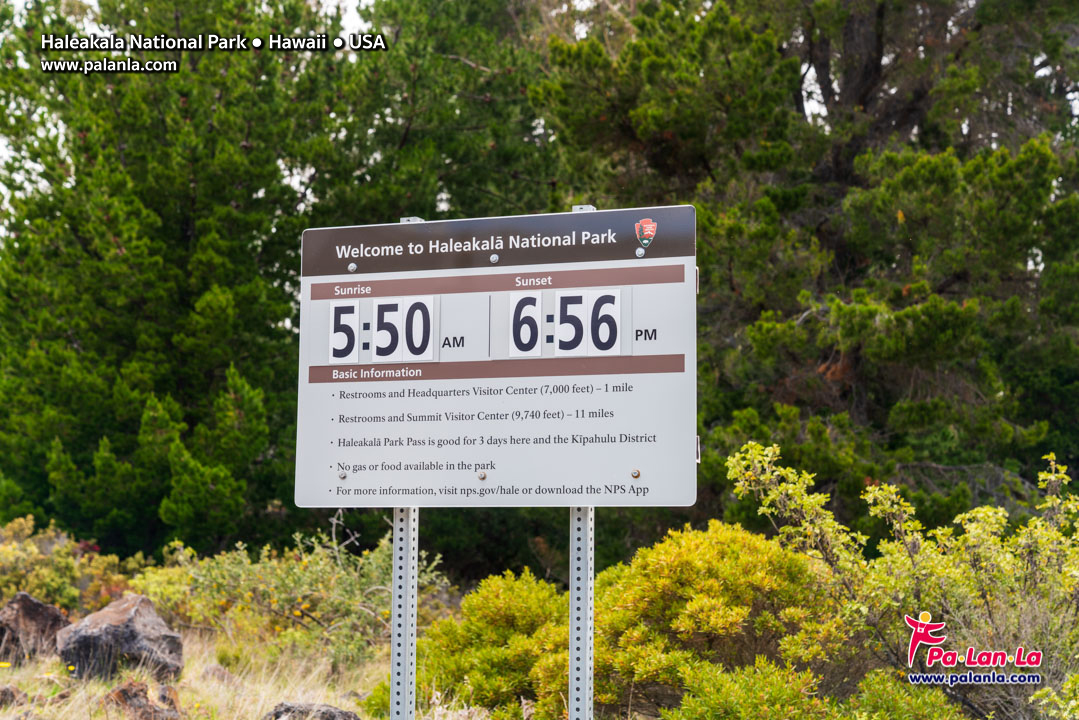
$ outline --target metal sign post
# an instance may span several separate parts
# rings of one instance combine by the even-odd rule
[[[393,575],[391,621],[392,627],[390,716],[392,720],[413,720],[415,716],[417,614],[418,534],[419,507],[399,507],[394,509],[393,532]]]
[[[595,515],[594,506],[570,508],[570,583],[569,685],[569,720],[591,720],[593,715],[594,625],[594,529]],[[595,207],[590,205],[577,205],[572,208],[573,212],[595,212]]]
[[[591,720],[593,711],[594,592],[594,507],[576,507],[571,509],[570,566],[570,602],[569,667],[569,720]]]
[[[415,720],[417,614],[418,592],[418,533],[419,507],[398,507],[394,509],[392,544],[393,552],[391,624],[391,693],[390,712],[391,720]],[[423,222],[423,218],[413,217],[401,218],[401,223]]]

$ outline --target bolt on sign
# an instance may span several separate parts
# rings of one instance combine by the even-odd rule
[[[692,205],[619,210],[311,229],[303,232],[300,313],[300,357],[295,501],[302,507],[691,505],[696,499],[696,318],[695,214]]]

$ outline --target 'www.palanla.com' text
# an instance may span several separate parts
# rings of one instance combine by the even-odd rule
[[[103,58],[96,60],[41,60],[41,68],[43,72],[71,73],[80,73],[86,75],[97,73],[133,73],[156,72],[176,72],[178,68],[178,62],[174,60],[158,61],[143,61],[133,58],[116,59]]]

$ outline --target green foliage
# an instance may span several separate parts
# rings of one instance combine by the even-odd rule
[[[723,461],[746,441],[780,442],[794,463],[812,473],[841,521],[871,537],[870,552],[884,531],[860,497],[865,487],[884,480],[901,483],[925,520],[938,525],[974,504],[997,504],[1020,516],[1033,508],[1030,490],[1041,456],[1052,447],[1066,460],[1079,452],[1074,282],[1079,246],[1069,229],[1079,220],[1073,108],[1056,93],[1079,80],[1079,55],[1059,43],[1059,23],[1077,19],[1074,5],[935,2],[931,10],[916,2],[720,3],[669,0],[640,6],[611,4],[602,19],[580,14],[586,38],[550,40],[551,75],[533,84],[532,95],[556,129],[580,194],[623,206],[685,201],[696,206],[700,271],[698,408],[703,449],[698,506],[686,514],[696,523],[712,516],[757,525],[752,508],[733,497]],[[1030,111],[1022,123],[1000,109],[1019,102]],[[626,12],[634,30],[611,31]],[[1047,74],[1048,54],[1060,60]]]
[[[295,530],[316,525],[315,514],[292,507],[299,236],[306,226],[386,222],[410,214],[429,218],[544,210],[557,183],[549,140],[528,104],[525,79],[539,73],[539,54],[512,39],[536,18],[487,1],[385,0],[363,6],[363,19],[388,38],[387,52],[338,53],[220,52],[151,53],[146,59],[180,59],[176,73],[46,74],[37,66],[42,33],[195,36],[243,29],[248,38],[295,31],[341,35],[340,10],[296,0],[273,3],[108,0],[91,8],[48,0],[15,15],[7,4],[0,11],[0,62],[13,69],[1,78],[4,204],[0,209],[0,418],[0,494],[21,512],[39,509],[68,529],[119,553],[158,552],[171,537],[207,553],[229,547],[238,538],[284,544]],[[64,59],[98,58],[95,52],[71,51]]]
[[[43,515],[42,511],[35,509],[22,488],[19,484],[0,473],[0,523],[7,523],[19,517],[38,514]]]
[[[1032,701],[1044,712],[1046,717],[1055,720],[1064,720],[1075,717],[1079,710],[1079,674],[1072,674],[1063,684],[1059,692],[1052,688],[1044,688],[1040,690],[1032,697]]]
[[[832,720],[838,717],[830,702],[816,695],[813,675],[809,672],[796,672],[779,668],[761,658],[754,665],[725,672],[721,666],[703,665],[687,669],[685,675],[687,694],[679,708],[663,715],[669,720],[763,720],[776,717],[801,718],[808,720]]]
[[[517,706],[519,697],[536,697],[530,672],[544,655],[545,647],[537,635],[549,632],[553,624],[564,624],[566,620],[565,595],[525,570],[519,577],[508,571],[504,575],[487,578],[462,601],[460,619],[447,619],[433,625],[427,632],[420,646],[426,686],[443,691],[451,691],[468,703],[490,708],[512,708]]]
[[[682,672],[701,663],[720,663],[732,667],[752,664],[757,656],[779,658],[782,639],[826,612],[828,603],[820,592],[815,571],[804,557],[783,550],[773,541],[715,521],[705,531],[674,531],[660,544],[640,551],[630,564],[611,567],[596,578],[596,699],[599,704],[617,712],[656,714],[660,708],[676,707],[683,691]],[[487,579],[461,603],[461,617],[433,624],[421,642],[421,685],[429,691],[452,691],[462,702],[487,707],[500,717],[519,717],[521,698],[533,701],[536,718],[559,718],[566,709],[569,622],[566,595],[526,571],[519,576],[508,573]]]
[[[169,455],[172,477],[172,488],[170,494],[162,500],[159,511],[162,520],[175,527],[182,537],[198,538],[197,544],[200,549],[213,548],[235,528],[237,515],[242,509],[242,497],[245,485],[242,480],[237,481],[226,468],[219,466],[207,467],[196,461],[180,443],[174,443]]]
[[[36,69],[6,75],[0,93],[11,110],[0,130],[13,151],[0,182],[16,191],[4,214],[5,238],[0,259],[5,352],[0,435],[5,471],[65,526],[123,553],[157,550],[170,531],[156,511],[171,487],[168,454],[145,447],[143,425],[164,407],[185,444],[192,444],[188,430],[212,422],[215,398],[229,390],[231,363],[258,387],[268,388],[266,411],[274,434],[254,434],[242,474],[254,482],[244,500],[273,496],[289,472],[288,455],[270,450],[290,435],[289,383],[282,380],[293,362],[292,333],[283,322],[294,313],[287,279],[299,226],[293,214],[301,195],[284,180],[279,164],[305,132],[297,120],[313,97],[281,53],[209,53],[185,56],[179,72],[49,76]],[[255,12],[235,3],[136,5],[109,1],[88,17],[68,14],[59,2],[34,4],[17,23],[3,27],[5,60],[39,55],[33,42],[43,32],[81,34],[88,19],[105,31],[196,36],[236,23],[263,35],[282,24],[327,28],[332,23],[294,2]]]
[[[341,12],[298,0],[262,6],[227,0],[110,0],[94,8],[51,0],[0,12],[0,89],[4,195],[0,234],[0,517],[34,513],[118,553],[157,552],[174,537],[206,553],[239,540],[285,546],[295,530],[316,528],[320,512],[291,508],[298,235],[305,226],[562,210],[579,199],[603,206],[692,203],[699,219],[699,423],[703,446],[699,503],[688,511],[608,509],[602,519],[618,528],[598,537],[601,564],[616,562],[688,520],[760,521],[734,494],[723,461],[746,441],[781,442],[791,460],[813,474],[839,520],[869,537],[870,553],[885,530],[860,497],[864,488],[880,481],[899,482],[927,525],[938,525],[970,506],[994,503],[1018,517],[1033,510],[1032,483],[1049,448],[1070,464],[1079,452],[1079,240],[1079,174],[1074,103],[1079,57],[1067,32],[1079,19],[1074,2],[828,0],[814,3],[677,0],[597,3],[389,0],[363,4],[361,18],[390,40],[387,52],[356,53],[184,52],[176,73],[45,74],[36,65],[39,35],[115,31],[192,36],[240,25],[252,37],[299,28],[336,35]],[[549,509],[431,514],[431,541],[458,573],[472,577],[526,564],[552,572],[564,550],[560,517]],[[350,522],[380,529],[379,512],[353,513]]]
[[[874,720],[960,720],[966,716],[959,706],[949,701],[940,689],[913,686],[903,678],[901,673],[885,670],[876,670],[868,673],[858,686],[858,690],[845,705],[843,717],[852,720],[867,718]]]
[[[713,520],[704,531],[671,531],[662,543],[638,551],[631,563],[610,568],[597,578],[596,689],[598,702],[626,709],[668,706],[677,694],[681,669],[701,661],[733,667],[753,664],[755,657],[779,658],[780,641],[808,621],[827,613],[827,600],[819,590],[815,569],[801,556],[782,550],[774,541]]]
[[[127,577],[146,565],[141,553],[122,561],[114,555],[100,555],[97,548],[86,543],[77,543],[51,523],[47,528],[37,529],[32,516],[16,519],[0,527],[0,600],[5,601],[19,591],[24,591],[44,602],[56,605],[64,611],[73,613],[94,611],[120,597],[127,588]]]
[[[679,708],[663,713],[665,720],[768,720],[779,717],[805,720],[959,720],[965,716],[959,708],[949,703],[939,690],[913,687],[886,670],[869,673],[859,686],[858,691],[845,702],[837,702],[818,694],[814,674],[775,666],[760,657],[755,664],[727,672],[715,665],[700,665],[686,670],[685,675],[687,694]]]
[[[318,201],[310,211],[311,223],[318,226],[393,221],[412,214],[429,219],[535,212],[546,210],[558,185],[557,155],[527,98],[527,83],[542,73],[540,56],[520,40],[540,21],[530,4],[480,0],[380,0],[360,7],[360,16],[391,42],[387,53],[358,53],[356,64],[328,63],[325,69],[333,89],[323,97],[327,105],[307,121],[315,137],[304,143],[300,153],[301,162],[314,172],[309,182],[311,193]]]
[[[700,182],[709,181],[721,186],[740,171],[769,171],[790,163],[792,151],[787,138],[792,113],[783,105],[798,83],[798,64],[778,51],[776,38],[769,32],[757,33],[719,2],[689,21],[673,2],[645,6],[642,13],[631,19],[636,36],[612,59],[597,38],[591,37],[572,45],[553,37],[549,48],[551,63],[561,71],[555,78],[533,86],[533,102],[544,107],[556,122],[562,144],[579,156],[593,154],[610,159],[601,177],[605,190],[640,204],[688,198]]]
[[[77,584],[76,560],[72,543],[51,524],[44,532],[34,532],[34,521],[32,516],[9,522],[0,532],[0,597],[9,597],[20,591],[25,591],[43,601],[52,603],[69,612],[78,608],[79,594]]]
[[[1028,698],[1037,689],[1039,698],[1052,707],[1064,707],[1060,694],[1064,680],[1079,673],[1079,620],[1074,600],[1079,541],[1074,531],[1079,520],[1079,500],[1061,493],[1070,478],[1052,454],[1047,455],[1048,469],[1039,473],[1039,486],[1046,492],[1036,515],[1009,532],[1006,512],[1002,508],[980,507],[955,517],[955,525],[926,532],[895,485],[870,486],[863,494],[872,515],[886,526],[889,537],[879,545],[880,556],[867,561],[862,552],[866,538],[837,522],[826,506],[828,497],[811,491],[813,476],[779,465],[779,448],[750,443],[728,460],[730,477],[740,494],[757,500],[761,513],[779,523],[782,543],[820,559],[832,572],[828,579],[828,592],[838,608],[831,622],[807,626],[784,640],[787,658],[809,662],[816,656],[832,657],[844,647],[862,647],[869,657],[905,671],[910,633],[903,616],[929,611],[937,621],[946,621],[949,648],[1014,649],[1020,646],[1041,651],[1043,688],[1019,688],[1006,685],[955,685],[942,691],[982,715],[1028,716]],[[913,670],[924,668],[924,658],[917,657]]]
[[[169,561],[162,567],[151,567],[130,580],[131,588],[150,597],[163,617],[175,625],[210,629],[228,638],[228,647],[266,646],[274,658],[286,650],[328,649],[336,668],[368,656],[372,646],[389,632],[392,549],[388,535],[374,549],[357,554],[325,535],[306,537],[297,534],[293,546],[280,552],[267,545],[254,557],[241,543],[236,549],[202,558],[178,541],[171,544],[166,554]],[[424,599],[419,616],[425,625],[442,611],[436,595],[447,587],[445,578],[436,568],[439,559],[428,562],[425,557],[420,568],[419,585]],[[249,661],[243,654],[229,655],[225,658],[236,666]]]

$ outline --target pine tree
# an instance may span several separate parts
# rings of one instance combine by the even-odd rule
[[[867,2],[789,3],[664,2],[643,4],[624,43],[609,42],[616,6],[580,40],[550,40],[551,75],[531,89],[577,173],[573,189],[621,205],[691,201],[697,209],[701,278],[699,415],[705,451],[696,517],[722,513],[751,524],[760,520],[731,497],[722,458],[749,439],[777,443],[814,474],[844,519],[875,533],[858,495],[867,483],[899,479],[926,517],[944,521],[973,501],[1026,510],[1040,456],[1052,449],[1072,457],[1079,451],[1075,398],[1079,353],[1073,285],[1079,249],[1074,233],[1079,196],[1072,139],[1077,124],[1069,97],[1079,79],[1079,52],[1062,40],[1079,19],[1072,4]]]
[[[180,51],[135,53],[141,60],[177,60],[176,73],[41,73],[39,59],[99,59],[100,51],[41,52],[42,33],[86,35],[92,24],[107,33],[194,37],[200,35],[341,34],[340,15],[299,0],[253,5],[235,0],[101,1],[98,11],[52,0],[33,4],[17,20],[9,5],[0,6],[0,97],[6,109],[0,131],[11,152],[0,180],[6,189],[0,262],[0,493],[15,509],[42,511],[82,537],[96,537],[110,552],[154,551],[172,534],[209,551],[237,538],[280,540],[318,518],[292,507],[300,233],[307,226],[394,222],[403,215],[460,216],[543,210],[551,200],[555,161],[527,101],[526,80],[538,70],[538,54],[513,44],[515,12],[499,3],[395,0],[364,8],[365,19],[389,41],[386,52]]]

